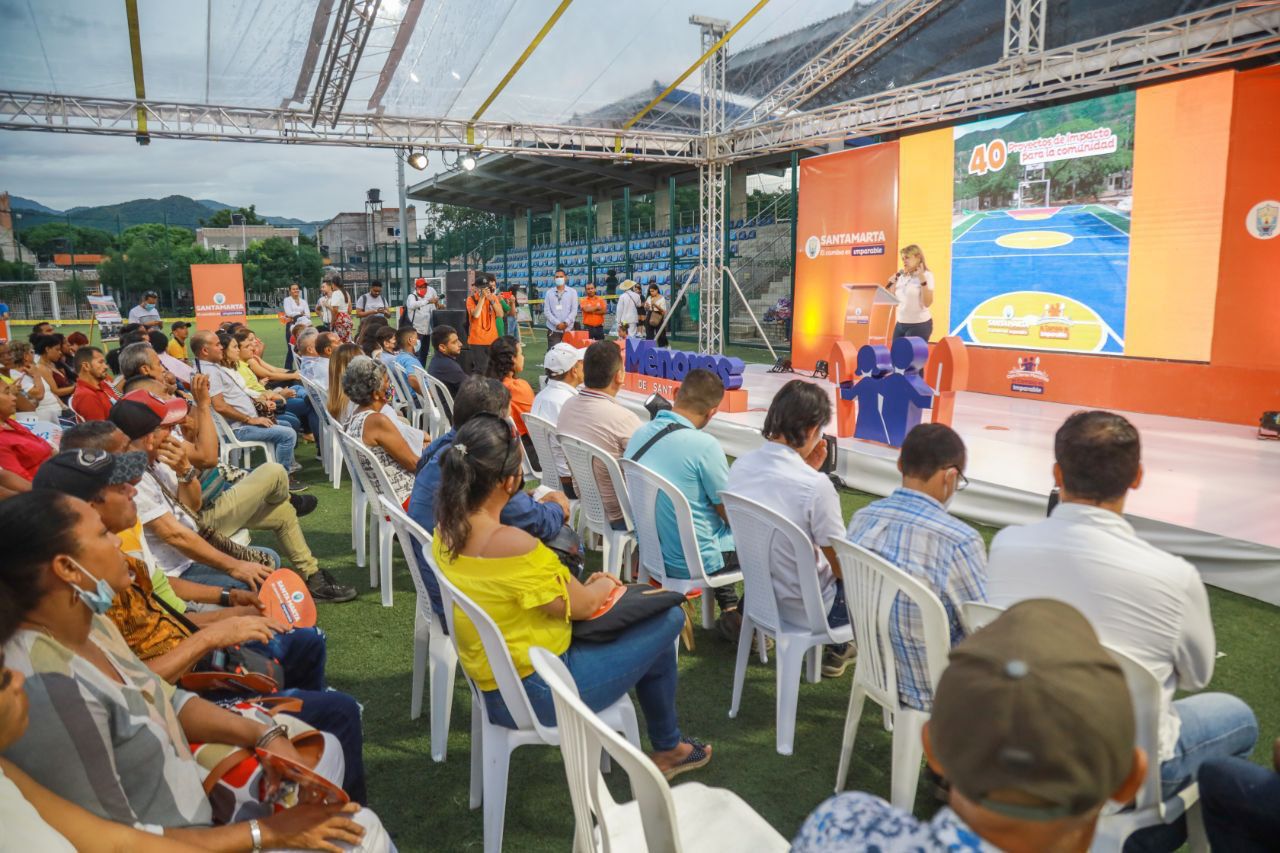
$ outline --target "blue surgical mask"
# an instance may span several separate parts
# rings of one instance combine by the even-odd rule
[[[79,597],[94,614],[101,615],[106,614],[113,604],[116,596],[115,592],[105,580],[97,578],[76,561],[68,556],[68,559],[84,574],[96,582],[96,588],[92,591],[87,591],[73,584],[73,588]]]

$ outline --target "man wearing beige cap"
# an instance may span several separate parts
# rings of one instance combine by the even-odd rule
[[[639,322],[639,312],[643,300],[635,281],[626,278],[621,284],[616,306],[617,334],[619,338],[626,338],[630,332],[637,330]]]
[[[923,732],[924,751],[931,768],[950,782],[950,804],[925,823],[867,793],[843,793],[827,800],[807,819],[793,843],[792,853],[815,851],[1056,851],[1071,853],[1088,850],[1105,801],[1130,802],[1142,784],[1148,757],[1135,744],[1134,713],[1122,671],[1102,645],[1086,619],[1067,603],[1035,598],[1016,605],[954,648],[936,689],[932,715]]]

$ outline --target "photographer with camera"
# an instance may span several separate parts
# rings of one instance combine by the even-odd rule
[[[478,274],[466,303],[469,321],[467,341],[468,348],[471,353],[471,373],[484,374],[489,358],[489,347],[499,336],[498,323],[503,311],[497,292],[496,282]]]

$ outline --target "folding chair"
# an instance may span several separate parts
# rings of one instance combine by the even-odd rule
[[[601,539],[603,567],[606,572],[621,577],[624,567],[629,567],[628,557],[636,545],[635,527],[628,498],[626,482],[616,459],[600,447],[580,438],[561,434],[557,436],[570,468],[578,495],[579,518],[586,529]],[[609,521],[597,481],[596,464],[603,468],[613,487],[622,513],[623,530],[615,529]]]
[[[272,448],[265,442],[257,440],[243,440],[237,437],[230,426],[222,416],[215,411],[210,411],[219,440],[219,455],[224,464],[233,464],[233,454],[238,461],[239,467],[252,469],[252,450],[259,449],[264,453],[264,462],[270,462],[275,459]]]
[[[393,607],[392,573],[392,529],[389,518],[379,509],[376,501],[379,496],[385,496],[396,504],[396,494],[381,464],[371,450],[361,440],[343,431],[339,437],[352,472],[353,479],[358,479],[374,514],[374,524],[370,531],[371,545],[376,543],[369,556],[370,583],[372,587],[381,589],[382,606]]]

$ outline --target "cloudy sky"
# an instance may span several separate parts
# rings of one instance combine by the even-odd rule
[[[145,149],[128,139],[0,132],[0,188],[57,208],[177,194],[256,206],[267,214],[316,220],[362,204],[365,189],[377,186],[394,199],[395,155],[371,150],[155,140]],[[750,0],[576,0],[484,118],[561,123],[658,82],[669,82],[700,55],[698,30],[687,22],[692,13],[737,21],[756,4]],[[149,99],[257,107],[306,106],[292,99],[296,87],[308,92],[312,84],[297,80],[319,0],[138,0],[146,94]],[[345,109],[350,112],[380,109],[391,115],[470,117],[557,5],[555,0],[426,0],[401,64],[380,97],[375,97],[377,79],[406,7],[406,0],[382,0],[378,26],[373,30]],[[0,89],[132,99],[134,85],[123,3],[98,0],[0,0]],[[772,0],[731,41],[732,52],[849,9],[855,0]]]

